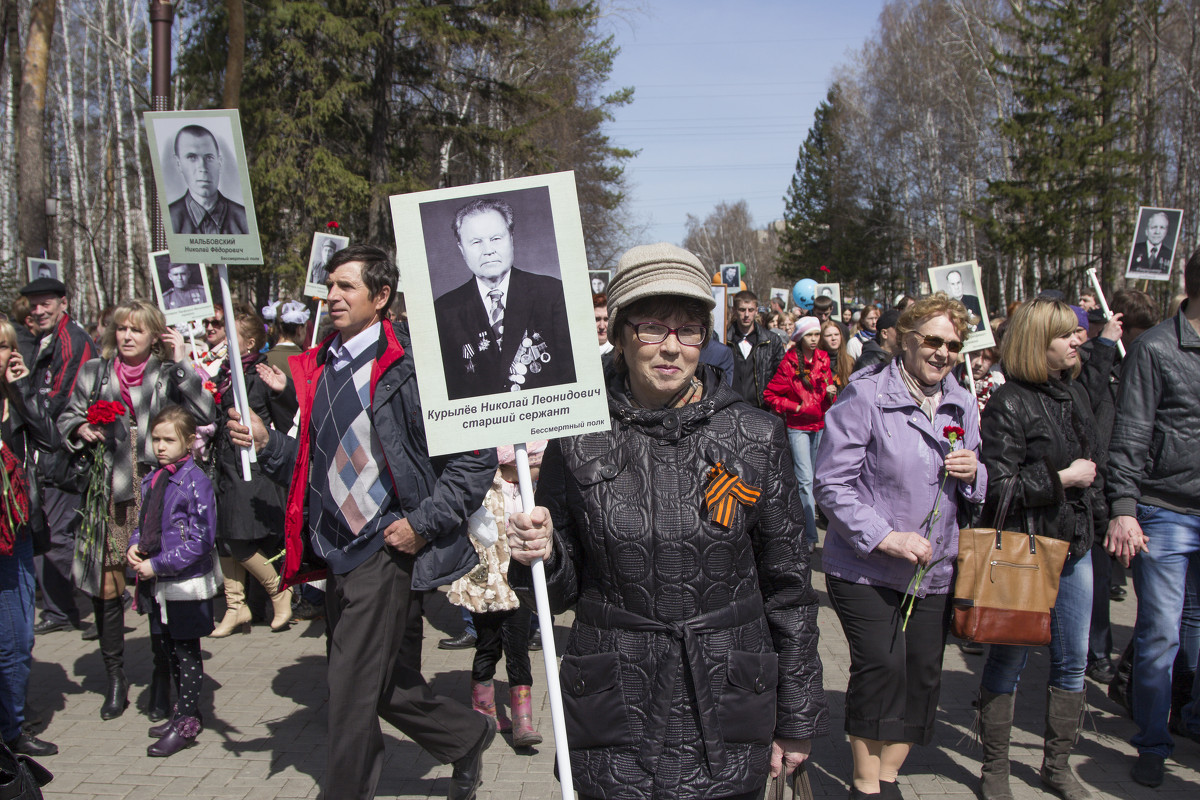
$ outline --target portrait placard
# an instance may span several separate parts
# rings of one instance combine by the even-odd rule
[[[28,279],[31,282],[40,278],[49,278],[61,281],[63,280],[62,276],[61,261],[51,259],[30,257],[27,259]]]
[[[607,400],[596,337],[590,282],[573,172],[564,172],[390,197],[400,271],[402,275],[429,452],[435,455],[606,430],[610,427]]]
[[[589,278],[592,294],[607,294],[608,286],[611,281],[613,272],[610,268],[600,270],[589,270]]]
[[[968,353],[995,346],[995,341],[987,313],[987,305],[983,294],[979,266],[975,260],[928,268],[928,274],[933,293],[941,291],[964,304],[968,313],[968,333],[962,352]]]
[[[785,310],[787,309],[789,303],[790,289],[774,287],[770,289],[770,299],[779,301]]]
[[[335,253],[349,245],[349,237],[321,232],[314,232],[303,295],[323,300],[327,299],[328,289],[326,284],[327,272],[325,266]]]
[[[727,263],[719,265],[719,273],[723,285],[732,289],[736,292],[741,289],[741,265],[738,263]]]
[[[818,283],[815,292],[815,297],[827,296],[833,301],[831,312],[831,318],[840,318],[841,310],[841,298],[840,283]]]
[[[150,253],[152,265],[151,276],[159,306],[169,326],[183,325],[212,316],[215,312],[206,270],[197,263],[185,264],[171,260],[169,250]]]
[[[715,304],[713,311],[713,328],[712,335],[720,342],[724,344],[726,340],[727,316],[727,305],[728,287],[723,285],[719,286],[714,285],[711,290]]]
[[[171,258],[178,263],[262,264],[263,260],[238,110],[145,112],[144,116],[162,221]]]
[[[1179,209],[1168,209],[1143,206],[1139,208],[1138,217],[1125,277],[1131,279],[1166,281],[1170,279],[1173,265],[1173,256],[1176,252],[1181,231],[1183,211]]]

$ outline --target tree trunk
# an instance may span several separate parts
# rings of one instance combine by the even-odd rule
[[[18,231],[22,256],[38,255],[47,248],[47,220],[45,212],[46,187],[45,182],[45,115],[50,48],[56,17],[56,0],[32,0],[29,15],[30,25],[23,56],[20,89],[20,105],[17,118],[18,206]]]
[[[223,108],[237,108],[239,104],[245,54],[245,16],[243,0],[224,0],[228,18],[228,47],[222,99]]]
[[[388,141],[391,113],[389,94],[394,67],[395,40],[393,31],[385,25],[382,30],[372,88],[373,106],[373,117],[369,145],[369,172],[371,195],[368,213],[368,243],[388,247],[390,227],[386,185],[389,179]]]

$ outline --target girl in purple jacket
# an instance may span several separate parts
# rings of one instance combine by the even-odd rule
[[[153,451],[161,467],[143,478],[140,523],[131,537],[126,559],[137,576],[138,609],[148,615],[155,660],[166,659],[179,697],[173,714],[167,721],[150,729],[150,736],[159,739],[146,751],[152,757],[166,757],[192,745],[201,728],[199,704],[203,680],[200,639],[213,631],[213,600],[221,584],[215,569],[214,545],[216,521],[212,483],[190,457],[197,421],[185,409],[174,405],[164,408],[150,423]]]

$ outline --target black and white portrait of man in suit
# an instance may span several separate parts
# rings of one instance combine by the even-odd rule
[[[567,322],[564,296],[557,264],[525,264],[524,238],[554,234],[551,219],[517,221],[513,206],[502,197],[486,196],[469,200],[456,208],[450,228],[460,257],[472,276],[456,287],[435,296],[434,307],[445,372],[447,396],[451,400],[573,383],[576,377]]]
[[[1157,280],[1168,280],[1172,267],[1172,258],[1179,235],[1182,212],[1172,209],[1141,208],[1126,278]]]

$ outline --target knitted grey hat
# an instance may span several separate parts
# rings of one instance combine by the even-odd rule
[[[702,301],[710,311],[715,305],[712,292],[712,280],[696,255],[670,243],[661,242],[653,244],[636,246],[622,255],[615,274],[608,287],[608,307],[611,316],[615,316],[619,308],[646,297],[666,295],[682,296]]]

